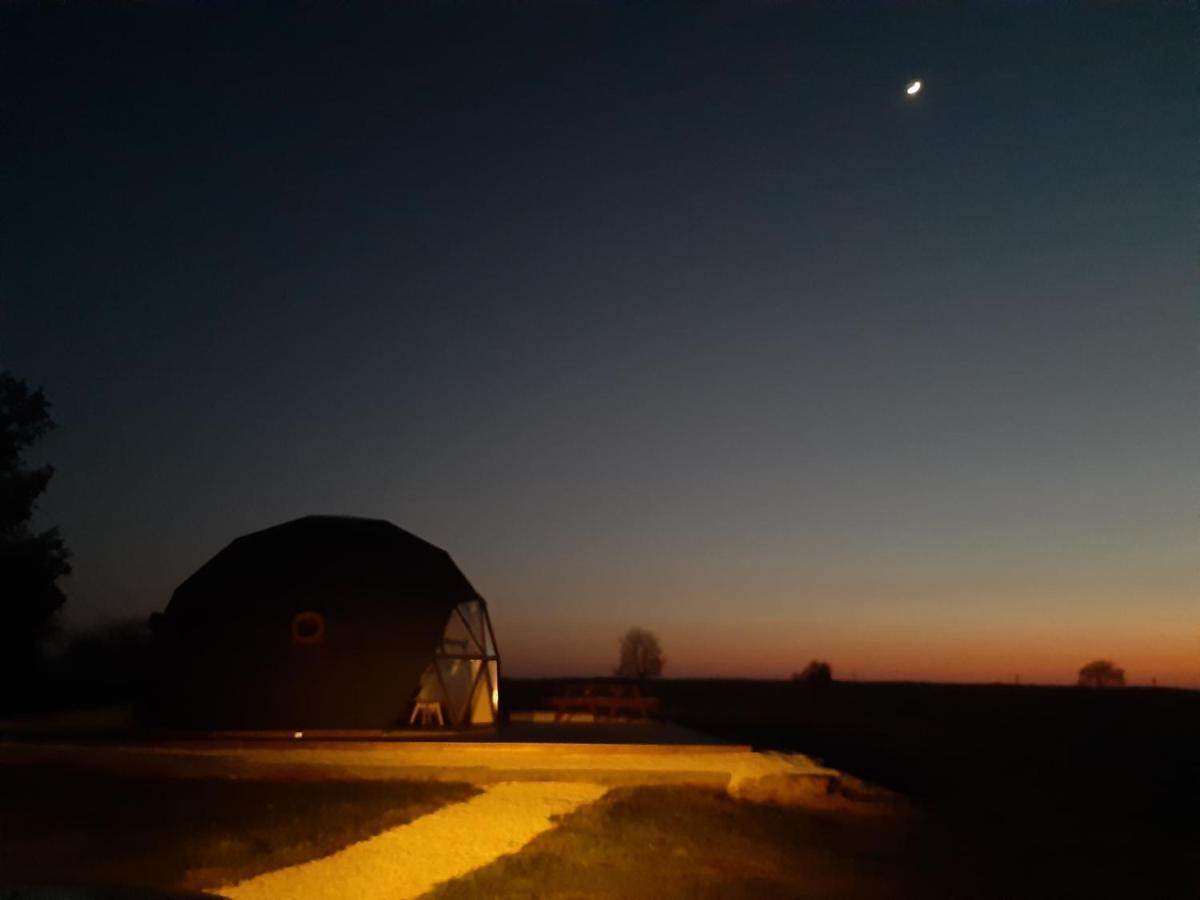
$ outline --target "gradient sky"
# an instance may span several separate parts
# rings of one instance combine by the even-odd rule
[[[76,627],[162,608],[174,586],[234,536],[314,511],[384,517],[448,549],[490,603],[509,674],[601,673],[613,666],[619,632],[637,623],[661,634],[671,674],[785,677],[815,656],[858,678],[1067,681],[1092,657],[1114,657],[1136,681],[1200,686],[1200,453],[1196,181],[1200,167],[1195,15],[1182,4],[963,3],[902,9],[853,4],[511,4],[503,14],[447,4],[371,13],[316,3],[265,16],[176,3],[104,13],[7,5],[0,13],[0,365],[47,389],[60,427],[37,454],[59,466],[38,521],[59,524],[76,554],[67,621]],[[926,89],[913,101],[902,90],[918,76]]]

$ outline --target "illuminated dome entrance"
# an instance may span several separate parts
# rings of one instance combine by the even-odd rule
[[[429,704],[439,704],[446,724],[454,727],[495,723],[498,714],[499,662],[490,620],[484,603],[479,599],[459,604],[451,614],[441,643],[423,674],[409,719],[411,724],[424,718],[429,723]]]

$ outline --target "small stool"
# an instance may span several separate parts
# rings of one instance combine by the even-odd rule
[[[441,703],[437,701],[415,701],[409,723],[411,724],[417,721],[419,716],[419,725],[432,725],[436,718],[436,724],[444,726],[444,721]]]

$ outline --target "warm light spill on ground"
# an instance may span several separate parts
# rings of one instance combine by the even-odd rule
[[[515,852],[552,825],[551,817],[565,814],[604,795],[607,787],[583,783],[506,783],[489,786],[483,793],[463,803],[453,804],[324,858],[272,872],[216,891],[232,900],[272,900],[285,897],[300,900],[315,898],[370,900],[374,898],[393,900],[421,895],[440,882],[462,876],[508,853]]]

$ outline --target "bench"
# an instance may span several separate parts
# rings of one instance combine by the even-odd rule
[[[591,713],[596,720],[615,719],[632,716],[646,721],[658,708],[658,698],[643,696],[636,684],[595,683],[569,686],[562,695],[548,698],[548,703],[555,713],[555,722],[560,721],[572,712]]]

